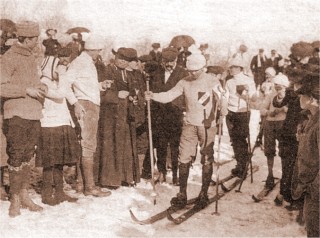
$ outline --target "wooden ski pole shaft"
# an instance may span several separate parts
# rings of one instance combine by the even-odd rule
[[[151,182],[153,189],[153,191],[151,195],[153,197],[154,201],[154,205],[156,205],[156,196],[157,196],[155,188],[154,175],[154,161],[153,146],[152,133],[151,114],[151,110],[150,101],[147,101],[147,105],[148,123],[149,143],[150,160],[151,166]],[[148,94],[150,91],[149,79],[148,77],[146,81],[147,90]]]

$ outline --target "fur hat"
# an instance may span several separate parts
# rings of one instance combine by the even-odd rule
[[[170,62],[174,61],[177,57],[179,53],[177,49],[173,47],[167,47],[162,50],[162,57],[163,61]]]
[[[281,73],[280,73],[273,78],[273,83],[279,85],[286,87],[290,86],[289,85],[289,82],[288,77],[284,75]]]
[[[187,59],[186,66],[187,70],[194,71],[200,70],[206,66],[206,60],[204,56],[205,55],[199,54],[191,54]]]
[[[90,35],[85,42],[85,44],[84,48],[88,50],[100,50],[104,48],[104,44],[103,39],[97,36],[91,35]]]
[[[21,21],[16,24],[17,34],[18,36],[27,37],[35,37],[40,35],[40,33],[39,24],[35,22],[29,21]]]

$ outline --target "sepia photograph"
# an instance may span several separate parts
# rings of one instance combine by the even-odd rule
[[[1,129],[0,134],[0,238],[63,238],[152,237],[320,237],[319,204],[320,139],[319,135],[320,73],[320,5],[319,0],[49,0],[0,0],[0,82]]]

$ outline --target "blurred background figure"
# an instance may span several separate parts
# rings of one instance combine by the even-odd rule
[[[250,67],[250,57],[248,53],[248,47],[246,45],[242,44],[239,47],[238,51],[232,56],[232,58],[236,58],[240,57],[242,60],[244,64],[244,68],[243,70],[244,74],[251,76],[252,76],[252,73]]]
[[[161,56],[160,47],[161,47],[160,43],[153,43],[152,45],[152,49],[149,54],[149,55],[153,58],[151,59],[159,64],[161,63]]]
[[[57,39],[55,39],[55,34],[56,36],[57,30],[55,29],[47,29],[46,32],[48,38],[44,40],[43,41],[42,43],[45,47],[45,56],[56,56],[58,51],[61,47],[61,46]]]
[[[265,55],[264,54],[264,49],[259,49],[259,53],[253,57],[250,66],[250,68],[254,75],[254,79],[256,86],[257,87],[262,84],[265,80],[265,75],[266,63],[267,59]]]
[[[276,73],[279,73],[280,68],[279,65],[279,61],[282,60],[283,57],[279,54],[278,54],[276,50],[272,49],[274,50],[271,50],[271,57],[267,59],[267,67],[273,67],[276,71]]]

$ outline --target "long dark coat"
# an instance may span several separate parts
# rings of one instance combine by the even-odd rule
[[[121,70],[112,64],[106,67],[106,79],[114,81],[111,88],[101,94],[100,121],[99,128],[100,154],[100,166],[99,181],[102,186],[120,186],[123,181],[129,184],[140,181],[139,170],[136,141],[136,116],[136,112],[144,108],[144,102],[143,98],[144,89],[142,76],[133,71]],[[138,96],[138,105],[133,105],[129,98],[121,99],[118,96],[118,92],[122,90],[129,91],[131,96]]]

